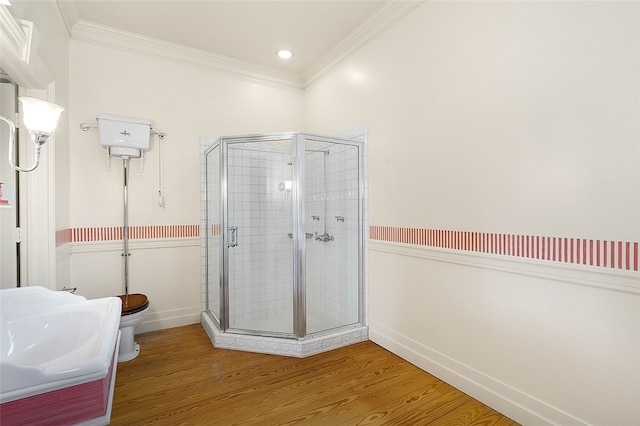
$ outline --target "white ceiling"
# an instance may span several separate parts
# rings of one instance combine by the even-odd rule
[[[325,62],[337,46],[380,16],[390,3],[410,3],[416,1],[354,0],[295,0],[283,1],[263,0],[257,1],[225,0],[57,0],[70,31],[78,21],[86,21],[227,57],[260,66],[301,76],[320,63]],[[294,50],[294,57],[287,62],[276,57],[276,51],[283,48]]]

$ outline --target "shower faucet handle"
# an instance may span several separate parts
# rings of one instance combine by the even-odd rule
[[[228,242],[227,247],[231,248],[233,247],[237,247],[238,245],[238,226],[232,226],[228,227],[229,234],[230,233]]]
[[[335,216],[335,219],[339,222],[344,222],[344,220],[345,220],[343,216]]]
[[[320,217],[316,215],[313,215],[311,216],[312,220],[317,221],[321,220],[320,219]]]
[[[328,234],[328,233],[321,234],[317,234],[317,232],[316,231],[315,240],[317,241],[326,242],[330,241],[334,241],[334,237],[333,236]]]

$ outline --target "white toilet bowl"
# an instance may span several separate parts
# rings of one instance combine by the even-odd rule
[[[139,344],[134,341],[134,336],[135,328],[141,323],[149,308],[149,303],[147,297],[142,294],[131,294],[127,296],[123,295],[119,296],[122,301],[122,312],[120,322],[120,328],[121,334],[120,341],[120,345],[118,357],[118,362],[126,362],[134,359],[139,355],[140,349]]]

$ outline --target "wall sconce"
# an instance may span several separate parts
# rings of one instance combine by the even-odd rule
[[[8,157],[10,165],[17,171],[26,172],[30,172],[36,169],[39,164],[41,147],[47,140],[55,128],[59,118],[64,108],[56,104],[43,100],[31,97],[18,97],[23,107],[23,122],[30,135],[31,139],[35,145],[35,161],[32,167],[26,168],[22,168],[15,164],[15,126],[12,121],[0,115],[0,119],[8,123],[10,128],[9,149]]]

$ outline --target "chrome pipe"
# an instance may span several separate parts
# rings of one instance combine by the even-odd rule
[[[81,130],[86,132],[87,131],[91,128],[98,128],[98,124],[84,123],[80,123],[80,128]]]
[[[123,193],[124,209],[124,219],[123,221],[124,225],[123,229],[124,261],[124,276],[125,292],[125,296],[128,296],[128,271],[129,255],[128,241],[129,237],[128,232],[128,191],[129,169],[129,157],[123,157],[124,181]]]
[[[46,141],[49,136],[47,133],[30,131],[29,133],[35,145],[34,156],[34,164],[30,167],[25,168],[18,166],[15,159],[16,131],[15,124],[10,120],[4,117],[0,116],[0,120],[5,121],[9,126],[9,137],[8,160],[9,164],[16,170],[22,172],[30,172],[34,170],[38,167],[40,161],[41,147]]]
[[[96,123],[86,123],[82,122],[79,126],[81,130],[86,132],[87,131],[91,129],[89,128],[99,128],[99,125]],[[164,140],[167,135],[168,134],[157,129],[151,127],[150,129],[150,133],[157,135],[161,140]]]

